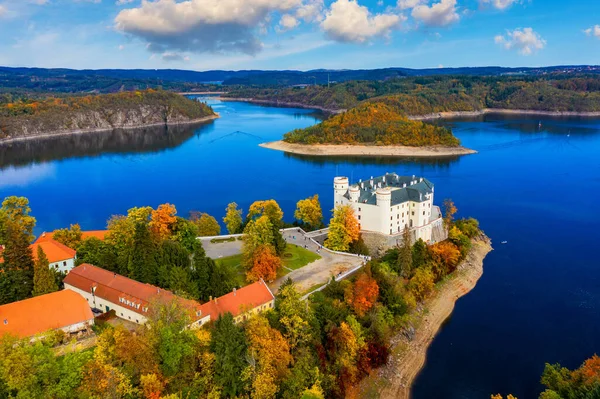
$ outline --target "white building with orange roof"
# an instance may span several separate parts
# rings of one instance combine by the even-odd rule
[[[139,282],[101,268],[88,264],[83,264],[71,270],[64,280],[64,289],[74,291],[84,297],[91,308],[96,309],[104,313],[113,310],[118,317],[140,324],[146,324],[148,313],[155,302],[165,302],[176,299],[187,309],[191,319],[190,327],[194,328],[202,326],[212,320],[216,320],[219,316],[228,312],[232,314],[236,322],[244,320],[251,315],[273,308],[274,304],[274,295],[262,280],[231,292],[221,297],[212,299],[204,304],[178,297],[171,292],[152,285]]]
[[[39,296],[0,306],[0,337],[6,334],[14,335],[20,338],[32,337],[50,331],[61,330],[67,333],[75,333],[86,330],[94,324],[94,316],[85,299],[80,295],[72,291],[65,290]]]
[[[42,249],[48,259],[50,268],[58,272],[67,273],[75,267],[76,251],[57,241],[51,238],[49,234],[44,233],[30,246],[34,260],[37,260],[38,246]]]

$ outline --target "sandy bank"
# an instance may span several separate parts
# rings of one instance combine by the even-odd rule
[[[518,115],[535,116],[566,117],[600,117],[600,112],[586,112],[554,111],[525,110],[515,109],[501,109],[487,108],[482,110],[474,111],[439,112],[423,115],[419,115],[409,116],[409,119],[416,120],[428,120],[445,119],[465,117],[475,117],[490,114],[498,114],[520,116]]]
[[[131,126],[117,126],[109,128],[80,129],[76,130],[70,130],[31,135],[19,137],[11,137],[0,139],[0,145],[13,142],[48,138],[53,137],[74,135],[97,132],[103,132],[117,130],[127,130],[166,125],[163,123],[153,123],[151,124],[143,124]],[[186,121],[178,121],[168,122],[166,126],[174,126],[198,124],[219,118],[219,114],[215,112],[215,115],[205,117]]]
[[[462,147],[428,146],[424,147],[392,146],[347,145],[327,145],[321,144],[311,145],[287,143],[282,141],[277,141],[260,144],[261,147],[302,155],[325,156],[373,156],[396,157],[435,157],[452,156],[472,154],[476,153],[476,151]]]
[[[492,249],[490,239],[486,237],[478,240],[473,240],[473,247],[470,253],[450,279],[444,283],[436,294],[425,303],[424,307],[428,312],[421,311],[415,314],[415,338],[410,342],[402,333],[392,339],[392,354],[387,365],[372,372],[354,391],[351,396],[358,398],[408,399],[413,382],[425,363],[427,349],[437,334],[442,324],[451,314],[458,299],[472,290],[483,273],[483,260]]]

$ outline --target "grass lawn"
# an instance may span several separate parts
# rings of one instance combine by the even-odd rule
[[[290,272],[290,270],[296,270],[308,264],[321,258],[320,256],[299,246],[292,244],[288,244],[282,258],[282,263],[283,267],[278,271],[278,277],[284,276]],[[242,258],[242,254],[235,255],[221,258],[215,260],[218,264],[233,268],[237,271],[238,277],[237,284],[240,286],[248,285],[245,279],[245,272],[241,264]]]
[[[301,247],[294,244],[287,244],[286,250],[283,255],[282,260],[283,266],[293,270],[296,270],[307,265],[308,264],[321,258],[321,256]]]

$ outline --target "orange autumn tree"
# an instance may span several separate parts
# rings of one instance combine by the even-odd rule
[[[379,294],[379,287],[375,279],[371,277],[368,273],[362,273],[357,279],[353,285],[348,287],[345,293],[346,302],[350,305],[356,314],[361,317],[374,306]]]
[[[434,271],[438,279],[454,271],[460,259],[461,254],[459,248],[454,244],[448,241],[445,241],[434,244],[429,248],[435,263],[440,269]]]
[[[277,273],[281,266],[281,259],[276,254],[272,246],[266,244],[262,244],[257,247],[253,253],[252,258],[252,267],[247,273],[247,280],[252,282],[261,279],[261,278],[266,281],[272,281],[277,277]]]
[[[171,235],[172,227],[176,221],[176,216],[175,216],[177,212],[175,206],[167,203],[165,204],[159,205],[157,209],[152,211],[151,215],[151,219],[149,225],[151,231],[155,236],[161,240],[167,239]]]

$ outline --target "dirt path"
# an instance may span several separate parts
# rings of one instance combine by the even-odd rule
[[[437,334],[442,324],[451,314],[458,299],[472,290],[483,273],[483,260],[492,249],[490,240],[486,237],[485,239],[474,241],[473,249],[464,262],[459,267],[454,277],[444,283],[435,296],[427,301],[424,307],[427,311],[422,311],[415,315],[415,327],[416,331],[414,339],[410,341],[401,333],[392,340],[392,354],[387,365],[372,372],[349,396],[359,398],[408,399],[413,382],[425,363],[427,349]]]

